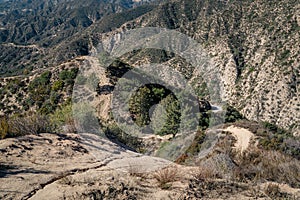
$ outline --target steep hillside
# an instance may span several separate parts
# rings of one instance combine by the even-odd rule
[[[87,7],[78,6],[61,15],[64,20],[58,25],[48,24],[40,34],[31,37],[25,45],[6,43],[1,44],[1,71],[6,75],[18,73],[27,73],[36,68],[51,66],[55,67],[59,63],[74,59],[78,56],[89,54],[92,47],[96,47],[101,38],[133,28],[149,26],[164,27],[177,30],[196,39],[210,55],[215,63],[217,69],[221,72],[226,94],[225,100],[236,108],[248,119],[258,121],[267,121],[294,132],[295,134],[299,133],[299,77],[299,4],[293,0],[268,2],[260,1],[200,1],[196,0],[190,1],[181,0],[163,4],[157,7],[149,6],[140,6],[132,10],[109,15],[99,20],[94,20],[86,29],[82,19],[90,20],[94,12],[101,12],[96,8],[88,9],[91,4],[84,3]],[[124,61],[132,64],[145,62],[145,56],[148,57],[146,52],[141,52],[133,58],[124,56]],[[158,53],[155,59],[170,63],[183,62],[173,55],[164,61],[164,55]],[[67,9],[68,3],[64,3],[49,13],[53,13],[53,19],[60,16],[55,14]],[[46,33],[60,29],[67,34],[58,35],[59,41],[53,40],[53,35]],[[195,78],[193,74],[186,65],[181,65],[180,71],[188,73],[191,80]],[[109,4],[105,4],[109,8],[101,10],[104,15],[118,10],[110,10]],[[79,18],[77,26],[69,25],[74,17]],[[43,42],[49,39],[53,43],[48,47],[43,47]],[[79,8],[84,13],[82,18],[76,14]],[[12,26],[10,33],[4,35],[12,35],[17,26]],[[36,41],[38,45],[28,45],[30,41]],[[28,16],[19,20],[32,19]],[[37,12],[45,12],[40,7]],[[16,23],[23,27],[25,23]],[[64,25],[68,28],[60,28]],[[115,7],[121,6],[117,3]]]
[[[299,27],[300,23],[299,12],[299,4],[294,0],[266,2],[262,1],[202,1],[198,0],[188,1],[181,0],[164,4],[157,9],[137,19],[125,24],[117,31],[111,33],[121,32],[125,29],[149,26],[171,28],[187,34],[199,41],[214,60],[216,67],[220,70],[225,87],[226,100],[250,120],[271,122],[299,134],[299,86],[300,79],[299,58]]]

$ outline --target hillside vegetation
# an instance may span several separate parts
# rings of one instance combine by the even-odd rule
[[[0,180],[6,183],[0,185],[0,199],[206,199],[300,199],[300,105],[299,94],[300,72],[300,16],[300,4],[295,0],[227,0],[223,1],[205,0],[89,0],[85,1],[69,0],[0,0]],[[110,47],[117,47],[120,41],[119,36],[129,30],[143,27],[160,27],[178,31],[191,37],[201,45],[201,50],[207,54],[224,87],[223,105],[213,105],[214,100],[205,81],[215,78],[213,72],[204,74],[186,60],[173,52],[150,48],[131,51],[115,59],[105,68],[97,67],[107,54],[95,55],[99,44],[105,40]],[[164,78],[171,83],[178,80],[167,69],[173,69],[184,77],[186,82],[195,88],[195,96],[182,92],[177,95],[166,86],[154,83],[145,84],[132,91],[130,86],[145,78],[146,74],[138,74],[138,65],[157,63],[171,68],[159,68]],[[128,103],[128,111],[123,119],[115,116],[112,109],[112,102],[116,99]],[[201,111],[195,115],[181,103],[180,97],[188,96],[187,101]],[[127,131],[119,125],[125,118],[132,120],[138,129]],[[184,117],[188,118],[184,128],[194,127],[193,131],[180,129]],[[113,97],[113,92],[118,86],[122,92]],[[129,71],[133,73],[133,79],[123,76]],[[88,71],[89,67],[94,67],[99,71]],[[178,44],[173,37],[168,42]],[[136,134],[140,129],[147,134]],[[179,83],[177,89],[181,89],[183,83]],[[127,99],[128,93],[133,94]]]

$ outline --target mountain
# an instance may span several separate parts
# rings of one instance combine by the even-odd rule
[[[276,0],[272,1],[254,0],[101,0],[0,0],[0,178],[3,183],[0,187],[0,199],[210,199],[298,199],[300,195],[300,116],[299,85],[300,81],[299,48],[300,4],[295,0]],[[202,73],[184,57],[173,52],[152,48],[130,51],[113,60],[106,60],[107,51],[97,54],[103,43],[112,50],[120,44],[123,34],[138,28],[149,30],[154,27],[176,31],[188,36],[198,42],[197,48],[211,61],[212,72]],[[169,88],[151,81],[132,91],[130,86],[145,80],[144,73],[139,74],[139,66],[154,75],[159,72],[167,83],[174,83],[177,87]],[[222,105],[214,105],[215,100],[208,90],[207,80],[215,81],[214,72],[219,72],[222,85]],[[123,118],[118,118],[114,112],[128,107],[123,104],[113,107],[116,100],[124,103],[128,94],[133,94],[129,97],[128,109]],[[178,97],[172,90],[182,90],[185,81],[194,88],[196,96],[179,91]],[[158,42],[171,45],[178,44],[177,38],[171,37]],[[89,71],[90,66],[98,66],[100,62],[111,62],[107,67]],[[138,128],[126,129],[119,124],[127,120]],[[162,64],[171,68],[147,68],[150,63]],[[189,108],[183,107],[186,103],[200,110],[195,116]],[[187,118],[183,131],[179,133],[182,118]],[[183,76],[184,81],[178,81],[174,70]],[[131,43],[139,43],[138,38],[132,38]],[[182,105],[179,97],[187,97]],[[140,129],[148,133],[141,136]],[[190,132],[190,126],[197,127]],[[131,49],[129,44],[124,49]],[[114,94],[117,89],[122,92]],[[152,33],[145,31],[145,35]]]
[[[1,70],[3,75],[16,74],[21,74],[25,71],[56,66],[79,56],[88,55],[92,47],[96,47],[104,33],[112,34],[133,28],[142,27],[160,27],[178,30],[196,39],[214,60],[216,67],[223,73],[222,80],[225,86],[226,96],[226,101],[237,109],[248,119],[256,121],[266,121],[299,134],[299,117],[298,112],[300,108],[299,99],[299,36],[299,4],[292,0],[268,2],[258,1],[218,1],[214,2],[198,0],[188,1],[181,0],[164,3],[160,5],[147,5],[134,8],[137,2],[129,1],[90,1],[73,3],[73,1],[31,1],[21,4],[16,1],[12,1],[8,4],[10,8],[0,17],[3,28],[1,28]],[[143,53],[138,57],[144,57]],[[189,69],[181,69],[185,71]]]
[[[2,14],[0,19],[3,26],[0,33],[2,39],[1,50],[1,70],[3,75],[18,74],[35,69],[53,67],[80,56],[88,55],[92,47],[96,47],[104,33],[112,34],[133,28],[142,27],[160,27],[178,30],[196,39],[211,56],[217,67],[223,74],[222,79],[225,86],[226,100],[237,109],[248,119],[256,121],[266,121],[299,134],[299,117],[298,112],[300,108],[299,99],[299,36],[299,5],[293,0],[271,2],[253,1],[186,1],[185,0],[164,3],[160,5],[155,4],[135,7],[137,2],[129,1],[90,1],[73,3],[73,1],[31,1],[21,4],[12,0],[6,14]],[[26,8],[33,11],[21,11]],[[143,52],[138,57],[144,57]],[[181,69],[185,71],[189,69]]]
[[[299,134],[300,117],[298,113],[300,109],[299,98],[299,90],[298,86],[300,81],[299,56],[299,4],[294,0],[269,2],[257,1],[218,1],[214,2],[201,0],[187,1],[182,0],[164,4],[135,20],[126,23],[118,30],[111,33],[121,32],[128,27],[134,28],[141,27],[163,27],[177,30],[194,38],[200,43],[213,59],[217,68],[222,72],[222,78],[225,88],[227,101],[241,112],[246,118],[256,121],[267,121]]]
[[[55,1],[49,0],[45,1],[31,0],[26,1],[12,1],[0,3],[0,45],[1,51],[0,74],[20,74],[22,69],[38,65],[54,65],[46,61],[40,62],[51,48],[58,46],[64,41],[70,41],[75,34],[79,34],[85,29],[101,19],[106,17],[111,14],[121,12],[135,7],[139,5],[146,4],[151,1],[140,1],[124,0],[120,1],[106,0],[75,1],[61,0]],[[88,54],[82,49],[79,54]],[[123,23],[129,19],[120,19]],[[151,6],[145,8],[148,12]],[[30,45],[35,45],[39,48],[34,47]],[[26,62],[30,59],[30,64]]]

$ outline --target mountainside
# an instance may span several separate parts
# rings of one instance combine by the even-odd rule
[[[261,1],[199,1],[182,1],[167,3],[137,19],[127,23],[118,30],[112,33],[121,32],[128,27],[134,28],[147,26],[164,27],[177,30],[194,38],[198,41],[214,60],[216,67],[221,72],[226,94],[225,99],[242,113],[247,119],[258,121],[267,121],[278,125],[299,134],[299,112],[300,108],[299,97],[300,70],[299,65],[299,27],[300,23],[299,12],[299,5],[295,0],[269,2]]]
[[[300,199],[300,102],[299,98],[300,68],[300,3],[294,0],[87,0],[0,0],[0,182],[0,199]],[[141,43],[149,47],[139,49]]]
[[[196,39],[210,55],[221,73],[226,93],[225,100],[235,107],[248,119],[258,121],[267,121],[299,134],[299,75],[299,4],[293,0],[269,2],[257,1],[189,1],[182,0],[159,5],[140,6],[132,10],[123,12],[122,11],[134,6],[134,2],[124,1],[120,3],[109,3],[102,1],[96,7],[94,1],[82,2],[70,7],[72,3],[68,1],[58,4],[54,2],[34,4],[35,9],[34,13],[42,13],[40,17],[29,12],[22,13],[14,26],[8,26],[14,20],[7,15],[15,15],[15,10],[1,16],[3,27],[1,32],[6,38],[2,37],[1,52],[1,69],[5,76],[9,76],[8,70],[14,74],[25,73],[33,69],[56,65],[83,55],[88,55],[91,49],[96,46],[103,36],[112,34],[139,27],[164,27],[177,30]],[[26,36],[26,26],[36,33]],[[145,54],[141,53],[138,57],[143,61]],[[40,26],[43,16],[46,24]],[[43,31],[38,35],[38,28]],[[113,12],[121,12],[114,14],[106,15]],[[101,3],[105,4],[105,7],[101,7]],[[19,9],[22,5],[17,4]],[[103,19],[99,20],[103,15]]]
[[[35,0],[33,1],[10,1],[0,3],[0,68],[0,75],[18,74],[22,73],[22,69],[26,68],[30,70],[32,67],[39,68],[46,66],[51,66],[65,60],[61,60],[54,57],[50,63],[45,56],[48,55],[59,57],[51,52],[51,48],[61,45],[60,43],[67,41],[72,42],[72,37],[76,37],[85,29],[101,19],[106,17],[110,20],[111,16],[107,16],[114,13],[120,13],[124,11],[135,7],[142,4],[146,4],[151,1],[140,1],[124,0],[120,1],[106,0],[72,1],[61,0],[55,1],[50,0],[44,1]],[[80,51],[75,55],[85,55],[89,52],[83,47],[84,43],[76,46],[70,47],[72,51]],[[117,18],[123,23],[131,18],[122,19],[122,15]],[[114,25],[113,24],[109,27],[107,23],[105,31],[109,31]],[[39,47],[37,50],[30,45],[35,45]],[[151,6],[145,10],[150,11]],[[61,53],[65,49],[60,49]],[[80,50],[76,49],[79,45]]]

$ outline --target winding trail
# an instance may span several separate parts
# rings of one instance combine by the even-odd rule
[[[224,130],[230,132],[236,139],[237,140],[235,144],[235,148],[239,150],[240,150],[241,154],[243,152],[249,147],[251,139],[255,137],[253,133],[246,129],[233,126],[231,126]]]

